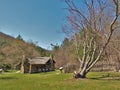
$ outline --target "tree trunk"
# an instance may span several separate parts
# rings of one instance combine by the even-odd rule
[[[77,78],[75,79],[80,78],[86,78],[86,74],[89,72],[84,71],[82,72],[78,73],[80,72],[74,73],[74,78]]]

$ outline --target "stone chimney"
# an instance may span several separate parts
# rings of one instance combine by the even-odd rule
[[[53,54],[50,55],[51,60],[55,59],[54,58]]]

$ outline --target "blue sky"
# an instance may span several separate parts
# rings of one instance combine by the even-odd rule
[[[40,46],[44,48],[49,49],[51,48],[50,44],[56,44],[56,43],[60,44],[64,38],[65,37],[61,30],[62,26],[62,22],[63,22],[65,17],[65,13],[63,9],[63,3],[58,0],[0,0],[0,31],[1,31],[7,34],[11,35],[15,37],[19,34],[27,41],[28,40],[38,41]]]

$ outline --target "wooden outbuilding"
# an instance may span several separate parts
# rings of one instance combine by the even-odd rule
[[[55,70],[55,62],[52,58],[48,57],[36,57],[38,58],[26,59],[24,60],[21,65],[21,71],[24,73],[33,73],[44,72],[51,71]]]

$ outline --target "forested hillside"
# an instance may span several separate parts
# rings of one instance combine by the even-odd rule
[[[37,45],[36,45],[32,42],[30,43],[29,41],[29,43],[24,41],[20,35],[17,35],[19,36],[15,38],[11,36],[5,34],[1,32],[0,33],[0,67],[2,67],[2,66],[7,64],[8,65],[13,68],[14,68],[14,65],[21,61],[24,55],[26,58],[29,58],[41,56],[48,56],[50,52],[44,49]]]

